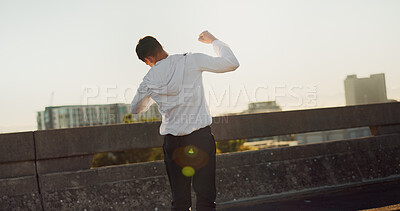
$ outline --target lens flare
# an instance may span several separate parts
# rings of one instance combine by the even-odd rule
[[[195,173],[194,167],[193,169],[191,166],[186,166],[182,168],[182,174],[187,177],[192,177]]]
[[[198,152],[198,151],[197,147],[192,145],[189,145],[185,147],[184,151],[186,155],[186,156],[193,157],[197,156]]]
[[[172,159],[176,164],[182,168],[184,167],[188,167],[188,166],[194,169],[195,170],[197,170],[203,167],[207,164],[209,160],[209,156],[207,152],[203,150],[199,147],[192,145],[188,145],[176,148],[172,154]]]

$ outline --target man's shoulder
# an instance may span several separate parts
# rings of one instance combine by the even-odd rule
[[[152,67],[149,70],[142,80],[146,82],[147,83],[163,83],[161,84],[167,83],[168,80],[173,76],[175,71],[180,69],[178,64],[182,62],[183,62],[184,54],[172,54],[174,55],[170,55],[166,58],[158,62]]]
[[[202,53],[190,53],[187,58],[187,63],[191,65],[194,69],[198,69],[202,66],[208,62],[209,62],[210,56],[206,54]]]
[[[186,59],[188,58],[192,58],[196,59],[195,58],[207,56],[206,54],[202,53],[184,52],[186,53],[178,54],[169,55],[165,60],[175,60],[180,58],[181,57],[186,57]]]

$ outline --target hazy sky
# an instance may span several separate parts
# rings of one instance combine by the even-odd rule
[[[220,1],[211,0],[193,1],[170,1],[74,0],[63,1],[45,0],[0,0],[0,132],[36,130],[36,112],[50,105],[113,103],[130,103],[136,89],[149,68],[136,58],[134,48],[139,38],[148,35],[154,35],[170,54],[189,52],[200,52],[214,55],[212,47],[197,41],[198,34],[207,29],[217,37],[230,45],[241,65],[237,71],[224,74],[204,73],[204,82],[212,114],[244,110],[248,102],[264,100],[276,100],[286,110],[343,105],[345,104],[343,81],[348,74],[356,74],[360,77],[366,77],[371,74],[385,72],[388,98],[400,100],[400,0],[318,0],[236,1],[232,0]]]

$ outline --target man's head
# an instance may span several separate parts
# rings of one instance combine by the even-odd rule
[[[156,62],[168,56],[168,54],[164,51],[162,46],[161,45],[154,37],[150,36],[147,36],[140,39],[136,47],[136,51],[138,58],[144,62],[148,65],[152,67]]]

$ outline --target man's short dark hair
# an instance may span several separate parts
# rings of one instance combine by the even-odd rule
[[[157,54],[163,50],[161,49],[163,49],[161,45],[154,37],[150,36],[147,36],[140,39],[136,47],[136,52],[139,59],[143,61],[146,57],[151,56],[156,57]]]

